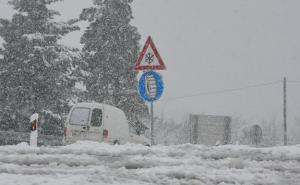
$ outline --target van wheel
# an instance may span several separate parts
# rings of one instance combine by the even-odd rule
[[[120,142],[118,140],[114,140],[113,144],[116,145],[120,145]]]

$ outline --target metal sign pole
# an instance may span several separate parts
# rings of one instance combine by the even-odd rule
[[[151,119],[151,145],[154,145],[154,117],[153,106],[153,102],[151,102],[150,105]]]
[[[150,134],[151,140],[151,145],[154,145],[154,119],[153,106],[153,102],[158,100],[161,96],[164,88],[163,82],[160,74],[152,70],[163,70],[167,69],[153,42],[150,36],[149,36],[144,46],[142,51],[141,51],[137,60],[136,59],[134,70],[143,71],[144,71],[138,83],[139,93],[143,99],[150,103],[151,125],[151,130]]]

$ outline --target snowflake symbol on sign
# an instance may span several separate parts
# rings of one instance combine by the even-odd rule
[[[151,64],[152,63],[154,59],[154,55],[150,53],[147,53],[145,57],[145,61],[149,64]]]

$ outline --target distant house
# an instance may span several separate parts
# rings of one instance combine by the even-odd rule
[[[190,115],[189,119],[190,129],[190,142],[194,144],[214,145],[219,144],[227,144],[230,142],[231,136],[231,117],[229,116],[207,115]]]

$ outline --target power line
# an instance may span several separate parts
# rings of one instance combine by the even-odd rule
[[[294,80],[287,80],[288,83],[300,83],[300,81]]]
[[[282,83],[282,80],[279,80],[277,81],[265,83],[261,83],[247,86],[234,88],[221,90],[215,91],[199,92],[194,94],[182,96],[181,96],[170,98],[160,100],[162,101],[176,100],[180,99],[189,98],[204,95],[208,95],[219,94],[231,92],[238,91],[250,88],[254,88],[259,87],[268,86],[280,83]]]

